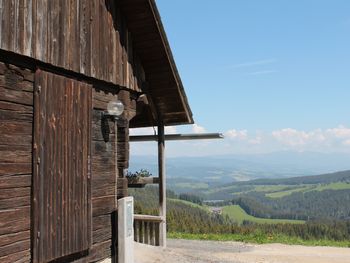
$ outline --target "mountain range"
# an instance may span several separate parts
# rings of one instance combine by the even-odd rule
[[[237,181],[247,181],[257,179],[274,178],[272,179],[323,174],[350,169],[350,154],[346,153],[327,153],[305,152],[296,152],[286,151],[263,154],[245,155],[227,155],[215,156],[193,157],[180,157],[166,158],[166,164],[168,183],[175,182],[185,184],[197,184],[220,185]],[[142,169],[146,169],[156,176],[157,174],[157,156],[131,156],[130,161],[130,171],[134,171]]]

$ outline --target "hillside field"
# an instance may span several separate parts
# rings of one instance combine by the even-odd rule
[[[238,205],[229,205],[231,206],[226,206],[222,207],[223,214],[224,216],[226,215],[231,219],[239,224],[242,224],[244,220],[260,224],[276,224],[283,223],[298,224],[302,224],[306,222],[302,220],[296,220],[278,219],[274,219],[260,218],[249,215]]]

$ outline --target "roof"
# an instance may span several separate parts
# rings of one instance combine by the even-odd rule
[[[157,121],[154,112],[163,119],[164,125],[171,125],[190,124],[194,123],[191,110],[186,95],[184,88],[175,63],[165,31],[156,4],[154,0],[121,0],[119,4],[127,20],[128,28],[132,35],[133,39],[133,46],[141,61],[145,71],[148,84],[147,93],[154,105],[153,114],[146,110],[129,123],[131,127],[152,126],[156,125]]]

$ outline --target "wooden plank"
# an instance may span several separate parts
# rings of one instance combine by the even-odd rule
[[[12,220],[8,220],[8,217],[6,220],[2,221],[0,221],[0,236],[3,235],[5,235],[13,233],[17,233],[17,232],[30,230],[30,213],[29,213],[24,216],[19,217],[19,215],[13,215],[13,217],[17,217],[19,219]],[[1,218],[1,214],[0,212],[0,216]]]
[[[91,76],[94,77],[99,77],[100,75],[99,69],[100,63],[99,65],[100,49],[100,43],[99,41],[100,37],[97,37],[100,31],[100,23],[99,6],[100,0],[96,0],[94,1],[90,1],[91,5],[90,9],[92,13],[91,16],[91,27],[92,25],[91,32]]]
[[[12,0],[7,0],[9,1],[4,1],[3,6],[4,7],[3,12],[3,24],[4,32],[2,42],[2,48],[8,50],[13,50],[13,47],[14,39],[12,35],[11,29],[14,28],[14,1]]]
[[[0,136],[0,145],[5,145],[9,146],[18,145],[30,145],[32,142],[32,136],[30,135],[23,135],[9,134],[5,135],[5,134]],[[1,134],[1,130],[0,132]]]
[[[4,6],[4,0],[0,0],[0,32],[4,32],[5,32],[5,28],[3,28],[3,20],[4,12],[3,14]],[[2,33],[0,35],[0,47],[2,47]]]
[[[1,63],[1,66],[2,70],[0,70],[0,80],[1,86],[4,86],[8,88],[12,88],[20,90],[29,91],[33,92],[34,73],[31,71],[27,69],[14,66],[15,65]],[[23,81],[23,85],[22,87],[21,85]]]
[[[110,195],[112,196],[107,196],[95,198],[92,199],[92,214],[94,217],[100,215],[109,214],[115,211],[115,195]]]
[[[0,163],[31,163],[32,158],[31,155],[31,146],[29,145],[13,145],[10,150],[7,145],[0,145],[0,153],[1,151],[0,159]]]
[[[0,189],[6,187],[10,187],[12,182],[13,183],[14,183],[14,187],[26,185],[29,180],[31,179],[27,177],[31,177],[32,165],[29,161],[29,163],[17,163],[11,162],[13,163],[0,163]],[[18,177],[19,181],[15,185],[15,182],[16,178],[12,178],[15,176],[13,175],[21,175],[21,177]]]
[[[18,252],[24,251],[30,249],[30,240],[28,239],[26,240],[18,241],[18,242],[4,246],[1,247],[0,254],[0,258],[3,257],[7,256],[11,254],[14,254]]]
[[[57,63],[58,62],[59,52],[59,40],[60,34],[59,36],[60,31],[59,28],[60,22],[59,18],[61,17],[59,16],[60,10],[60,2],[58,1],[48,1],[47,6],[48,10],[47,13],[47,58],[46,58],[48,62],[53,62]],[[64,23],[63,20],[62,23]],[[63,55],[62,53],[61,56]]]
[[[31,56],[32,54],[32,31],[33,23],[32,8],[33,4],[32,0],[23,0],[24,4],[24,9],[23,13],[24,17],[24,22],[23,39],[21,44],[22,46],[22,54],[26,55],[27,56]]]
[[[34,48],[34,52],[33,54],[35,58],[45,62],[48,62],[47,57],[48,59],[47,53],[48,41],[47,37],[48,27],[47,19],[48,13],[48,1],[44,0],[36,0],[36,6],[35,11],[36,11],[35,22],[35,33]]]
[[[30,195],[28,195],[26,196],[14,197],[3,199],[1,197],[0,202],[0,209],[10,209],[14,207],[18,207],[27,206],[31,204],[31,200]],[[13,188],[11,189],[14,194],[17,190],[17,188]]]
[[[26,206],[26,207],[15,208],[6,210],[1,210],[0,213],[0,222],[1,224],[6,223],[10,220],[7,219],[11,218],[17,220],[15,219],[26,218],[30,213],[30,206]],[[2,229],[1,227],[0,230]]]
[[[0,201],[18,197],[29,197],[30,200],[31,191],[30,187],[20,187],[22,188],[6,189],[2,189],[0,192]]]
[[[149,222],[145,221],[144,224],[144,242],[145,244],[149,244]]]
[[[111,227],[112,222],[112,218],[111,214],[108,214],[104,215],[94,216],[92,219],[92,223],[93,227],[92,230],[94,231],[102,228]]]
[[[154,232],[155,228],[154,230],[155,223],[151,222],[153,223],[150,223],[150,235],[149,240],[150,238],[150,242],[149,244],[154,246],[155,245],[155,241],[154,236],[155,238]]]
[[[14,120],[15,121],[19,121],[32,122],[33,117],[31,112],[19,112],[8,110],[1,110],[0,108],[0,121],[10,121]]]
[[[155,222],[159,222],[159,223],[163,221],[164,219],[165,218],[161,216],[157,216],[145,215],[135,214],[134,216],[134,220],[136,221],[140,221]]]
[[[73,20],[69,21],[71,22],[70,47],[71,52],[70,59],[70,67],[73,71],[78,72],[80,71],[80,51],[81,47],[80,32],[80,18],[79,2],[81,1],[71,1],[70,11],[70,15],[69,18]]]
[[[98,31],[99,33],[99,60],[97,66],[98,64],[98,74],[102,79],[106,79],[106,56],[105,35],[105,25],[106,21],[105,20],[104,5],[104,1],[98,1],[99,5],[98,6],[98,13],[100,21],[99,22],[100,26]]]
[[[34,101],[35,109],[34,107],[33,141],[33,183],[32,187],[33,191],[33,198],[32,203],[33,213],[32,224],[33,228],[32,233],[33,233],[32,240],[32,248],[33,262],[35,263],[39,262],[40,258],[40,227],[41,221],[40,219],[42,216],[39,205],[39,200],[41,200],[40,183],[40,175],[42,174],[40,171],[40,154],[42,146],[40,142],[40,136],[45,136],[45,134],[41,133],[42,129],[42,124],[41,126],[43,116],[42,111],[41,104],[42,98],[45,94],[41,93],[46,91],[44,89],[42,92],[41,85],[44,83],[43,78],[44,77],[38,69],[35,74],[35,82],[36,84],[34,88]]]
[[[115,193],[115,188],[114,184],[107,182],[103,181],[96,181],[92,190],[92,198],[97,198],[97,197],[114,195]]]
[[[0,109],[4,110],[17,111],[24,113],[31,113],[33,112],[33,108],[32,106],[28,106],[11,102],[1,101],[0,102]]]
[[[38,72],[35,91],[37,107],[35,114],[35,131],[38,137],[34,136],[34,164],[39,167],[34,169],[34,185],[38,188],[34,198],[37,204],[34,211],[38,218],[35,222],[38,239],[35,245],[35,262],[48,261],[77,253],[89,249],[91,242],[91,215],[90,211],[91,201],[91,194],[88,187],[90,179],[89,170],[91,145],[90,131],[91,123],[91,86],[80,82],[45,72]]]
[[[166,216],[166,182],[165,159],[165,142],[164,125],[161,119],[158,122],[158,161],[159,183],[159,214],[160,216],[165,218]],[[166,247],[166,220],[163,220],[159,225],[159,238],[160,246],[165,247]]]
[[[111,240],[106,240],[106,241],[99,243],[93,245],[91,250],[90,251],[90,255],[88,259],[87,260],[90,262],[97,262],[104,259],[109,258],[112,256],[112,251],[111,246],[112,248]],[[85,261],[86,262],[86,258]]]
[[[84,74],[86,71],[86,60],[88,57],[86,56],[87,50],[87,32],[88,30],[87,25],[88,27],[87,19],[89,19],[89,17],[87,17],[87,13],[90,9],[86,8],[88,3],[84,0],[80,0],[79,3],[79,7],[78,9],[80,14],[79,19],[80,27],[78,28],[79,32],[79,36],[80,48],[79,53],[80,51],[80,60],[79,62],[80,72]]]
[[[102,110],[106,110],[108,102],[112,101],[117,99],[116,93],[117,95],[117,91],[113,91],[98,89],[94,89],[93,92],[93,107],[96,109]]]
[[[93,244],[95,244],[110,240],[112,236],[112,227],[109,221],[109,225],[107,225],[103,228],[98,229],[92,232],[93,239]]]
[[[28,250],[23,251],[8,255],[9,256],[0,257],[0,262],[3,263],[25,263],[30,262],[31,257],[31,253],[29,248]]]
[[[29,174],[25,175],[21,175],[11,176],[6,175],[4,176],[0,176],[0,189],[7,189],[11,188],[24,187],[31,186],[31,177],[33,177]],[[3,164],[0,164],[0,168],[2,165]]]
[[[30,208],[31,207],[27,206],[26,207],[22,207],[9,209],[5,210],[0,210],[0,236],[18,232],[22,231],[26,231],[30,229]]]
[[[30,231],[28,230],[26,231],[24,231],[0,236],[0,247],[1,247],[12,244],[17,242],[26,240],[30,240]],[[17,252],[18,254],[18,251]]]
[[[58,34],[58,48],[57,53],[58,51],[57,65],[64,68],[65,66],[65,62],[66,56],[62,55],[63,54],[67,54],[66,45],[66,40],[68,32],[66,32],[67,23],[68,19],[66,12],[67,6],[66,7],[67,2],[66,0],[63,0],[59,1],[59,13],[58,18],[59,24],[55,26]]]
[[[24,29],[24,4],[23,0],[17,0],[15,3],[15,15],[14,19],[15,21],[15,25],[14,35],[13,37],[15,38],[14,43],[14,48],[13,50],[18,53],[23,53],[23,49]]]
[[[20,103],[24,105],[33,105],[33,94],[30,92],[25,92],[14,90],[9,89],[0,86],[0,97],[2,101],[12,102],[16,103]]]
[[[135,242],[139,242],[140,238],[138,228],[139,230],[139,222],[141,221],[134,221],[134,240]]]

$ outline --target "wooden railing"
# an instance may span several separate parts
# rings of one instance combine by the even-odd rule
[[[136,242],[155,246],[160,246],[162,242],[160,235],[160,231],[161,223],[162,225],[164,219],[163,218],[159,216],[141,215],[134,215],[134,239]]]

